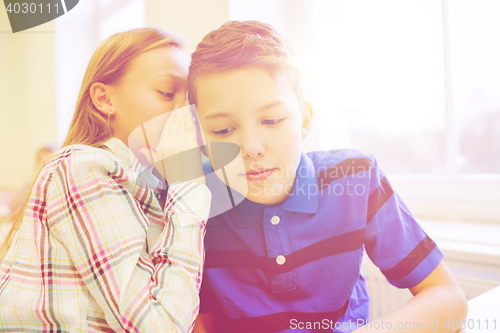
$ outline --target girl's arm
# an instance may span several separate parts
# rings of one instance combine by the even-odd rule
[[[148,246],[149,220],[153,213],[151,192],[144,188],[134,190],[135,194],[130,193],[134,185],[125,171],[109,154],[83,150],[74,152],[55,167],[48,194],[48,221],[52,234],[64,244],[86,289],[104,313],[106,322],[114,331],[149,332],[189,332],[192,328],[194,319],[198,312],[199,300],[198,296],[204,255],[203,237],[205,232],[205,222],[208,217],[211,194],[206,186],[189,182],[177,183],[170,186],[165,209],[165,227],[155,243]],[[144,213],[149,210],[149,216]]]

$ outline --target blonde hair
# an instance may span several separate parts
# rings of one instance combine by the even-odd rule
[[[126,72],[131,61],[139,55],[154,48],[170,46],[181,47],[180,42],[173,36],[164,31],[153,28],[135,29],[113,35],[100,44],[90,60],[82,83],[75,110],[66,139],[63,143],[63,147],[75,144],[82,144],[97,147],[114,135],[115,129],[108,123],[108,118],[99,112],[95,107],[90,96],[90,88],[95,82],[99,82],[110,85],[116,83]],[[27,194],[23,204],[11,215],[0,222],[12,221],[13,224],[4,242],[0,246],[0,264],[7,252],[15,234],[21,224],[34,184],[33,184]]]

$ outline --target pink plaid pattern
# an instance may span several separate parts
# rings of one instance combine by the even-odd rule
[[[60,150],[43,169],[36,182],[21,226],[8,253],[0,267],[0,332],[54,332],[190,332],[199,308],[198,292],[200,288],[204,255],[203,239],[210,206],[211,194],[206,186],[187,182],[174,184],[169,187],[165,209],[161,208],[155,195],[163,184],[150,172],[142,167],[130,150],[118,139],[112,138],[99,149],[81,145],[70,146]]]

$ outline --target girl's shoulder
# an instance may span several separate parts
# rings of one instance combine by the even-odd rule
[[[72,179],[86,177],[91,173],[101,173],[108,177],[111,174],[119,174],[128,173],[129,169],[127,163],[111,152],[105,146],[97,147],[81,144],[77,144],[64,147],[57,151],[46,164],[41,171],[41,175],[49,176],[65,174],[70,175]]]
[[[76,184],[86,184],[90,186],[97,184],[105,185],[108,184],[118,184],[132,191],[142,188],[148,187],[155,188],[161,186],[161,181],[154,177],[149,175],[151,172],[142,167],[131,151],[127,147],[122,144],[116,145],[116,140],[111,140],[98,147],[81,144],[77,144],[64,147],[57,151],[43,169],[41,176],[50,182],[54,180],[63,184],[62,186],[66,186],[71,183]]]
[[[62,163],[68,164],[69,163],[78,163],[76,164],[85,163],[99,164],[120,163],[119,159],[110,151],[106,150],[104,146],[100,147],[96,147],[82,144],[74,144],[62,148],[55,153],[54,154],[49,161],[46,166],[56,167]]]

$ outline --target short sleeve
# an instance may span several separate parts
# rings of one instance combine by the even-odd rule
[[[419,283],[433,271],[444,257],[434,241],[425,233],[398,194],[394,191],[386,177],[380,169],[375,158],[370,173],[370,187],[367,212],[366,238],[365,243],[367,254],[376,266],[378,266],[390,283],[399,288],[409,288]]]

